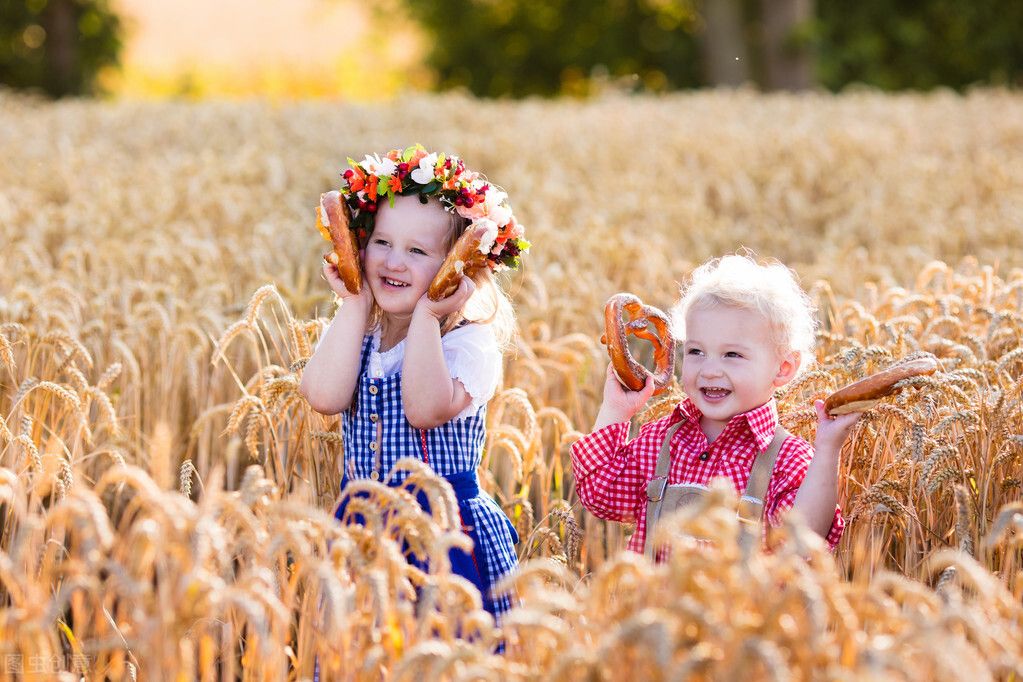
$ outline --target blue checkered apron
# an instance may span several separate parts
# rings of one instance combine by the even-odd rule
[[[455,420],[426,431],[414,428],[407,420],[402,406],[400,373],[378,379],[369,377],[367,372],[372,336],[366,336],[363,343],[361,365],[356,397],[350,409],[342,414],[344,457],[341,501],[335,514],[341,520],[347,503],[343,490],[349,480],[369,478],[383,481],[399,459],[407,457],[421,458],[452,485],[459,504],[463,531],[472,538],[474,550],[468,554],[456,549],[451,550],[452,570],[476,584],[482,594],[484,607],[497,618],[512,606],[508,596],[495,598],[490,595],[491,587],[517,565],[515,546],[518,536],[511,522],[491,497],[480,491],[476,471],[481,461],[485,436],[485,405],[472,416]],[[390,484],[400,486],[406,475],[402,472]],[[428,509],[425,496],[419,495],[420,504]]]

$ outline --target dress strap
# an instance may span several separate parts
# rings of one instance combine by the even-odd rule
[[[355,393],[349,409],[350,415],[355,416],[358,410],[359,394],[360,389],[359,385],[367,370],[371,347],[372,347],[372,334],[368,334],[364,336],[360,360],[360,369],[358,375],[358,379],[356,383]]]

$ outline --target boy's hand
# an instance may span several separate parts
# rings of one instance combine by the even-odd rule
[[[461,309],[476,290],[476,286],[472,279],[463,275],[457,289],[449,296],[439,301],[433,301],[429,299],[428,294],[424,293],[416,305],[416,313],[427,314],[439,320],[445,316]]]
[[[633,391],[626,388],[618,381],[610,362],[606,371],[606,378],[603,394],[603,400],[593,431],[608,425],[627,421],[646,404],[655,391],[654,377],[648,375],[644,387],[638,391]]]
[[[815,441],[815,451],[824,448],[828,448],[838,452],[848,437],[852,428],[862,415],[862,411],[836,416],[831,416],[826,413],[823,400],[817,400],[813,403],[817,413],[818,421],[817,435]]]

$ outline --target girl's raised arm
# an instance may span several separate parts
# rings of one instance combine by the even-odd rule
[[[421,429],[430,429],[450,421],[471,403],[472,397],[465,389],[461,382],[452,378],[444,358],[440,332],[440,320],[446,315],[461,308],[475,290],[475,284],[467,277],[463,277],[458,289],[450,296],[438,302],[433,302],[424,294],[414,311],[408,332],[402,372],[402,399],[406,416],[412,426]]]
[[[351,405],[359,375],[362,345],[372,304],[372,296],[365,285],[359,294],[352,295],[345,290],[335,266],[328,263],[324,265],[324,274],[332,289],[342,297],[343,302],[316,349],[305,366],[299,389],[300,393],[318,413],[330,415],[344,411]]]

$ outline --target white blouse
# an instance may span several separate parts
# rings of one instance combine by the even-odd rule
[[[456,420],[473,415],[493,397],[502,377],[502,356],[490,326],[486,324],[466,324],[449,332],[441,338],[443,356],[450,375],[461,383],[472,399],[470,405],[455,416]],[[401,371],[406,343],[405,339],[387,351],[379,352],[380,331],[376,330],[372,336],[367,372],[371,378],[382,378]]]

